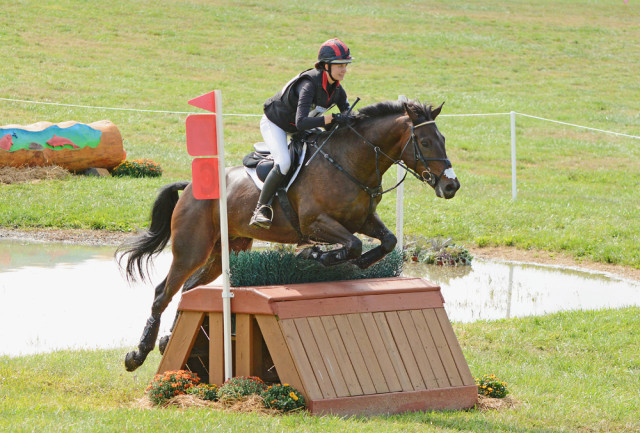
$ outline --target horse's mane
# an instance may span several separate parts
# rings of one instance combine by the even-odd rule
[[[369,122],[374,122],[379,119],[388,116],[400,116],[406,114],[405,106],[403,101],[384,101],[373,104],[364,107],[357,112],[355,126],[366,127]],[[411,100],[406,102],[408,108],[415,113],[420,122],[433,120],[432,105],[424,104],[416,100]],[[347,128],[340,128],[333,137],[337,138],[345,134],[354,134]],[[324,131],[319,134],[320,137],[326,137],[330,132]]]
[[[356,118],[361,121],[383,117],[390,115],[401,115],[405,113],[405,106],[403,101],[385,101],[366,106],[359,110]],[[423,121],[433,120],[432,109],[434,108],[430,105],[424,104],[416,100],[405,102],[410,109]]]

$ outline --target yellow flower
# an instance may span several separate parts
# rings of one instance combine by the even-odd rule
[[[298,398],[294,392],[292,392],[288,395],[295,401],[298,401]]]
[[[290,385],[286,383],[282,385],[285,387],[288,387]]]

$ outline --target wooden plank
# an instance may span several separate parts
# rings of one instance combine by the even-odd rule
[[[252,316],[248,314],[236,314],[235,317],[236,334],[235,347],[235,369],[234,376],[252,376],[254,373],[252,369],[253,347],[253,339]]]
[[[250,323],[251,329],[251,346],[250,371],[252,376],[265,377],[267,370],[270,366],[265,366],[265,347],[264,338],[262,335],[258,324],[255,315],[252,314]]]
[[[224,341],[223,318],[223,313],[208,313],[209,323],[209,382],[212,384],[220,385],[225,382],[224,365]]]
[[[435,345],[448,377],[451,386],[461,386],[462,382],[454,360],[452,356],[447,342],[442,330],[434,309],[427,309],[423,311],[428,326],[431,332]]]
[[[264,339],[274,364],[281,383],[287,383],[301,392],[307,400],[311,399],[309,393],[302,379],[290,352],[281,329],[275,316],[267,315],[256,315],[255,317],[260,328],[260,331]]]
[[[360,351],[363,355],[366,366],[373,381],[373,383],[377,393],[385,393],[389,392],[389,388],[372,346],[365,328],[360,314],[348,314],[347,318],[350,324]]]
[[[439,387],[442,388],[450,387],[449,379],[432,337],[431,332],[426,322],[423,311],[419,310],[412,310],[411,313],[414,320],[421,343],[425,351]]]
[[[412,351],[411,346],[405,332],[397,312],[387,312],[385,315],[402,359],[413,387],[417,391],[426,389],[426,386],[424,382],[420,371]]]
[[[178,370],[183,368],[188,358],[204,318],[204,313],[200,312],[181,312],[166,348],[158,368],[157,372],[161,373],[172,370]]]
[[[386,350],[391,360],[403,391],[413,391],[414,389],[407,372],[387,320],[385,313],[373,313],[374,320],[375,320]]]
[[[323,357],[314,337],[307,318],[300,318],[298,319],[293,319],[308,359],[311,365],[318,384],[322,392],[324,398],[336,398],[337,395],[328,371],[323,360]]]
[[[346,315],[336,315],[334,318],[339,331],[352,364],[359,383],[362,389],[363,394],[374,394],[377,392],[370,374],[368,370],[363,356],[358,346],[358,344],[348,319]]]
[[[400,311],[398,314],[416,361],[424,382],[428,389],[440,388],[433,371],[431,367],[429,359],[421,343],[420,337],[417,332],[417,328],[410,311]]]
[[[385,414],[401,413],[414,411],[451,410],[468,409],[474,407],[478,397],[476,385],[461,387],[394,393],[367,395],[316,401],[310,401],[309,410],[313,415],[331,415],[343,417],[358,416],[371,416]]]
[[[302,380],[311,400],[322,399],[323,395],[320,387],[316,379],[314,371],[310,363],[295,324],[292,319],[279,321],[280,327],[287,342],[291,355],[294,360]]]
[[[411,298],[417,302],[434,302],[438,304],[431,307],[442,307],[443,303],[439,287],[421,278],[393,278],[370,279],[299,284],[234,288],[234,299],[231,306],[232,313],[258,314],[274,314],[272,307],[292,301],[310,301],[306,306],[323,305],[324,299],[331,299],[384,296],[376,301],[380,306],[388,302],[400,303],[399,308],[404,309],[401,304],[405,302],[397,297],[413,293],[417,297]],[[182,311],[222,312],[222,300],[221,295],[223,288],[218,285],[205,285],[192,289],[182,295],[178,309]],[[339,314],[330,310],[324,314],[308,314],[306,316]],[[279,314],[280,319],[288,318]],[[338,299],[337,304],[343,303]],[[431,293],[437,295],[432,298]]]
[[[334,354],[340,367],[342,373],[350,395],[362,395],[363,391],[357,376],[335,320],[333,316],[322,316],[320,319],[323,325]]]
[[[386,294],[373,293],[368,295],[348,296],[313,299],[294,300],[271,303],[274,312],[280,319],[332,315],[354,314],[366,312],[372,312],[391,311],[442,307],[442,297],[439,291]]]
[[[436,311],[436,315],[439,320],[441,328],[447,341],[462,381],[463,385],[474,385],[475,381],[470,371],[470,369],[464,357],[463,353],[444,308],[438,308]]]
[[[334,353],[323,325],[319,317],[309,317],[307,320],[312,332],[330,378],[337,396],[342,397],[351,396],[342,373],[340,365]]]
[[[388,352],[383,341],[372,313],[364,313],[360,315],[365,328],[384,376],[389,389],[392,392],[402,391],[402,387]]]

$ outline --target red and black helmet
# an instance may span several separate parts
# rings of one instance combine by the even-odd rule
[[[351,63],[353,59],[350,55],[350,51],[346,44],[336,38],[325,41],[321,46],[318,55],[318,63],[336,64],[339,63]]]

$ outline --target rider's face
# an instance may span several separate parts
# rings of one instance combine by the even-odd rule
[[[331,73],[330,75],[332,76],[334,80],[341,81],[343,80],[347,72],[348,64],[349,63],[345,63],[341,64],[330,64],[326,65],[327,71],[328,69]],[[332,81],[330,76],[329,78],[333,83],[333,80]]]

